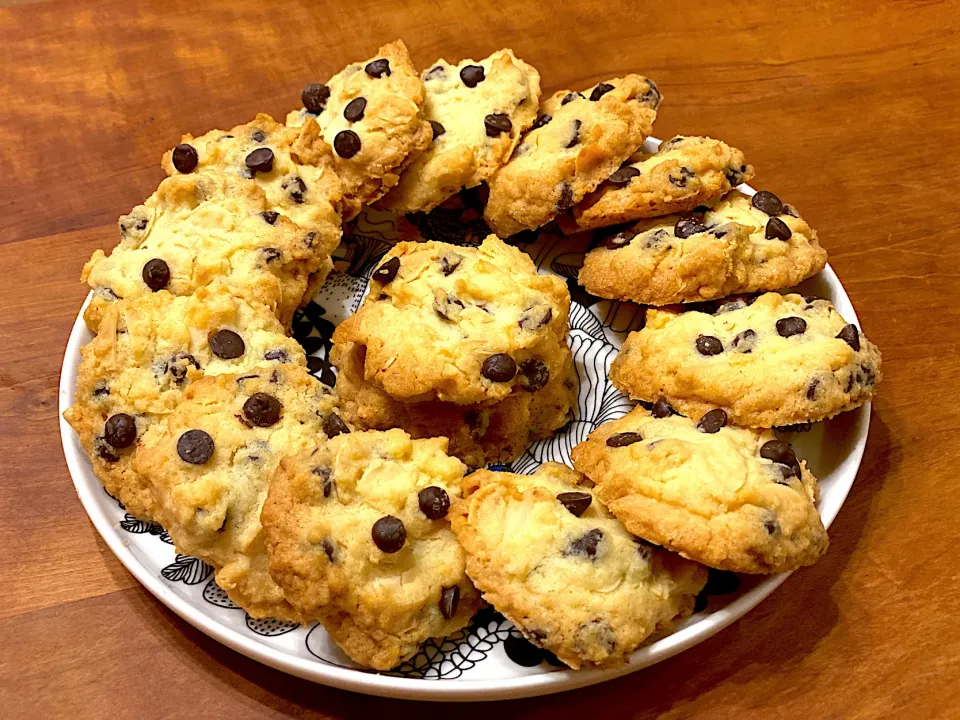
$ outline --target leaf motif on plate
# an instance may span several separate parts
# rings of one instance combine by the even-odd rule
[[[487,657],[495,645],[504,641],[509,634],[512,625],[500,614],[488,607],[478,612],[469,625],[456,633],[443,639],[432,639],[423,644],[418,652],[411,658],[387,674],[401,677],[431,679],[456,679]]]
[[[196,585],[207,579],[213,572],[213,568],[208,564],[196,558],[186,555],[177,554],[175,561],[161,570],[161,576],[172,582],[182,582],[188,585]]]
[[[241,609],[229,597],[216,583],[215,579],[211,578],[203,590],[202,596],[205,601],[216,606],[227,609]]]
[[[273,618],[254,618],[246,614],[246,624],[249,629],[256,634],[267,637],[274,637],[283,635],[297,629],[300,625],[299,624],[280,620]]]

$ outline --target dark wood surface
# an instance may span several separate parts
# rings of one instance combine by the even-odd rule
[[[960,283],[960,160],[960,2],[762,2],[641,4],[608,0],[557,3],[339,0],[327,3],[241,0],[109,2],[4,0],[0,18],[0,508],[0,716],[13,718],[406,717],[454,713],[461,717],[693,717],[928,718],[960,715],[960,636],[957,551],[960,499],[955,475],[960,459],[960,313],[955,295]],[[263,110],[280,117],[298,101],[300,89],[398,37],[405,39],[421,67],[437,58],[479,57],[507,45],[541,70],[545,90],[584,86],[625,72],[640,71],[656,79],[666,97],[655,132],[709,134],[741,147],[758,169],[757,183],[796,204],[819,232],[870,336],[884,351],[884,373],[865,458],[852,493],[831,530],[831,550],[816,566],[798,572],[746,619],[682,655],[622,679],[580,691],[493,706],[439,707],[362,697],[287,677],[225,649],[173,616],[139,586],[99,539],[75,495],[59,446],[56,393],[63,348],[85,291],[77,276],[92,250],[116,242],[115,219],[150,194],[160,179],[159,157],[181,134],[241,123]]]

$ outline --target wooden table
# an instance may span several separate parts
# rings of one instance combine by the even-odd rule
[[[700,717],[919,718],[960,716],[960,598],[958,582],[960,375],[960,203],[957,199],[960,129],[960,2],[740,2],[730,5],[679,0],[646,9],[626,0],[581,0],[577,3],[442,0],[303,2],[145,0],[138,2],[0,2],[0,134],[0,546],[0,717],[418,717],[439,712],[484,719],[489,713],[528,717]],[[687,653],[622,679],[581,691],[493,706],[444,708],[368,698],[292,679],[227,650],[175,617],[143,590],[101,542],[76,497],[62,457],[56,414],[57,381],[67,335],[86,290],[77,277],[91,251],[116,242],[115,218],[149,195],[162,177],[158,158],[185,133],[232,126],[263,110],[283,118],[305,83],[323,78],[398,36],[406,40],[421,68],[436,58],[479,57],[507,45],[542,71],[545,90],[584,86],[624,72],[644,72],[657,80],[666,97],[655,133],[707,133],[743,148],[758,170],[757,184],[790,199],[819,230],[833,265],[853,298],[867,333],[884,351],[884,374],[863,466],[848,500],[831,531],[831,551],[815,566],[797,573],[747,618]]]

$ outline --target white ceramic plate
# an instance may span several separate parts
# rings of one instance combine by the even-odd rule
[[[504,618],[492,610],[483,611],[468,628],[445,640],[427,643],[416,657],[391,673],[378,673],[355,666],[331,641],[321,626],[303,627],[249,618],[213,583],[211,567],[198,560],[177,554],[163,529],[131,517],[101,487],[74,432],[61,417],[61,435],[67,463],[82,503],[99,533],[124,565],[153,595],[190,624],[238,652],[282,671],[323,684],[374,695],[442,701],[490,700],[540,695],[593,684],[639,670],[700,643],[745,614],[781,584],[788,575],[765,577],[741,576],[738,588],[736,576],[726,575],[728,593],[705,596],[705,607],[678,624],[676,631],[634,652],[629,664],[619,669],[571,671],[544,661],[532,667],[515,662],[519,650],[530,649]],[[510,469],[528,473],[546,459],[570,462],[569,451],[601,422],[624,415],[632,405],[607,381],[607,371],[627,331],[642,321],[639,308],[633,304],[600,300],[579,289],[573,280],[582,261],[585,240],[545,235],[523,246],[543,271],[567,276],[572,293],[571,338],[580,384],[575,420],[554,439],[534,444]],[[326,360],[333,328],[360,305],[371,269],[398,237],[397,222],[388,214],[371,212],[364,214],[338,251],[337,269],[295,326],[295,334],[316,359],[311,361],[315,374],[332,383],[332,370]],[[789,437],[821,482],[820,514],[829,528],[849,492],[862,458],[869,424],[869,405]],[[80,347],[92,339],[80,313],[71,334],[63,362],[59,396],[60,413],[73,403]],[[800,285],[799,292],[829,298],[848,321],[860,324],[841,284],[829,266],[822,273]],[[454,223],[475,217],[468,208]]]

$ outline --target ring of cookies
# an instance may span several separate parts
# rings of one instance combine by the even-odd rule
[[[323,82],[308,85],[284,125],[263,114],[235,128],[186,137],[163,157],[164,178],[154,194],[119,220],[120,242],[109,255],[97,250],[81,273],[92,292],[83,318],[96,337],[82,349],[74,404],[66,413],[105,488],[134,516],[162,524],[179,550],[213,565],[217,584],[252,617],[321,623],[344,652],[362,666],[387,671],[412,656],[426,640],[455,633],[488,603],[506,616],[526,639],[571,668],[621,666],[637,648],[692,612],[710,568],[743,573],[779,573],[814,563],[827,549],[828,537],[817,511],[818,479],[773,428],[822,420],[868,403],[881,376],[879,351],[826,300],[779,292],[823,270],[827,257],[814,230],[773,192],[737,189],[755,174],[742,152],[710,137],[678,136],[644,152],[662,97],[653,81],[634,74],[542,98],[538,72],[507,49],[453,65],[441,59],[419,74],[399,40]],[[570,422],[576,402],[577,375],[569,345],[570,291],[560,278],[543,274],[509,238],[548,227],[555,232],[593,234],[578,282],[593,296],[648,305],[645,326],[629,335],[611,369],[610,380],[639,405],[624,417],[604,423],[572,450],[574,468],[547,462],[529,476],[486,468],[510,462]],[[372,272],[365,301],[333,334],[334,389],[312,377],[303,348],[288,335],[295,314],[325,281],[346,223],[368,205],[403,215],[425,238],[395,245]],[[476,244],[448,244],[435,219],[467,196],[480,203],[468,230]]]

